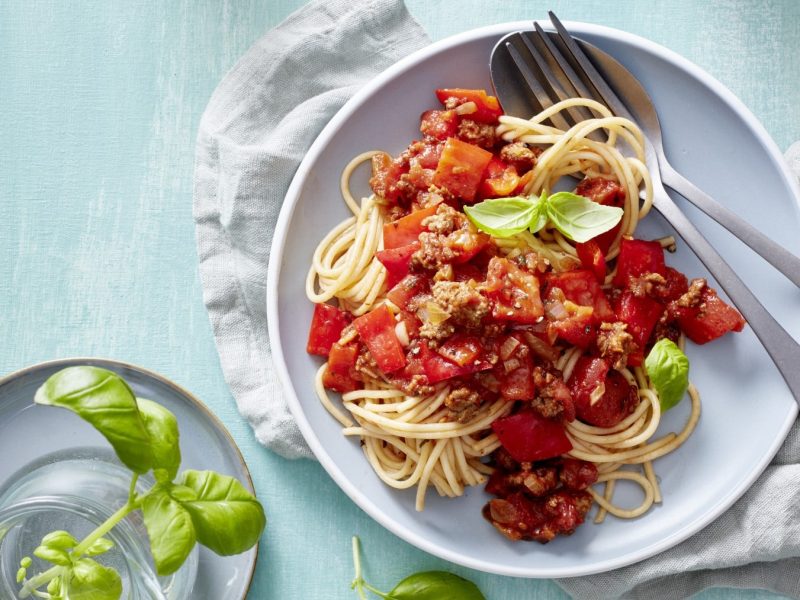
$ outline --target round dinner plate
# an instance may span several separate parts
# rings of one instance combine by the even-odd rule
[[[0,457],[0,487],[24,465],[33,463],[41,458],[74,448],[109,450],[108,442],[89,424],[64,409],[35,405],[33,401],[35,391],[51,375],[64,368],[77,365],[90,365],[111,370],[122,376],[138,396],[156,401],[175,414],[180,428],[181,469],[213,470],[236,478],[252,492],[253,486],[248,469],[234,441],[222,424],[203,403],[188,392],[160,375],[139,367],[113,360],[90,358],[73,358],[47,362],[23,369],[0,379]],[[239,555],[222,557],[199,545],[197,575],[191,597],[198,600],[244,600],[251,583],[259,546]]]
[[[509,542],[481,517],[481,508],[489,498],[481,488],[468,489],[462,498],[446,499],[429,490],[424,512],[414,511],[414,490],[398,491],[384,485],[372,471],[356,440],[342,435],[340,425],[323,409],[312,387],[319,361],[305,352],[306,334],[314,307],[305,297],[304,284],[315,245],[334,226],[349,215],[339,193],[339,176],[350,158],[366,150],[379,149],[396,155],[418,136],[419,114],[438,105],[432,90],[443,87],[490,88],[488,65],[491,48],[505,33],[530,28],[530,23],[518,22],[478,29],[435,43],[399,62],[364,87],[335,116],[313,144],[294,177],[280,214],[269,264],[267,297],[270,337],[275,363],[294,415],[312,450],[333,479],[362,509],[394,533],[418,547],[453,562],[484,571],[522,577],[565,577],[601,572],[639,561],[677,544],[713,520],[745,492],[775,455],[795,418],[798,407],[768,356],[749,328],[707,346],[688,345],[692,380],[701,393],[703,414],[695,432],[679,450],[654,462],[664,501],[633,521],[610,517],[598,526],[589,519],[572,536],[559,538],[548,544]],[[798,188],[774,143],[750,112],[727,89],[689,61],[647,40],[611,28],[568,22],[567,29],[616,58],[637,76],[653,98],[662,122],[666,152],[675,167],[711,195],[798,254]],[[735,239],[688,206],[685,211],[791,334],[800,338],[799,291]],[[678,250],[667,262],[691,277],[710,276],[680,240]],[[664,220],[654,213],[641,222],[637,237],[652,238],[673,233]],[[664,415],[659,433],[680,430],[688,414],[688,400]],[[356,193],[367,195],[368,169],[362,168],[355,176]],[[620,484],[617,499],[635,504],[639,492]]]

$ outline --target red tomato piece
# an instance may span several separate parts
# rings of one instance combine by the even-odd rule
[[[603,178],[597,177],[584,179],[576,188],[576,193],[602,205],[620,207],[624,207],[625,193],[622,187],[616,182]],[[621,227],[621,223],[610,230],[593,238],[598,245],[604,256],[607,253],[611,245],[616,238]]]
[[[428,291],[430,286],[430,279],[419,275],[407,275],[387,293],[387,298],[394,304],[402,309],[407,309],[411,300],[415,297]]]
[[[426,229],[421,222],[426,218],[435,214],[437,210],[437,206],[431,206],[426,208],[415,211],[399,219],[385,224],[383,228],[383,233],[384,247],[386,250],[405,246],[418,240],[418,235]]]
[[[480,340],[477,336],[465,335],[458,334],[450,338],[439,347],[438,352],[440,355],[462,367],[473,364],[482,356],[483,352]]]
[[[338,341],[344,328],[350,321],[350,316],[345,312],[331,305],[321,303],[315,305],[307,345],[307,353],[323,356],[328,356],[333,344]]]
[[[452,110],[428,110],[422,114],[421,118],[420,129],[424,136],[443,141],[450,137],[455,137],[458,131],[458,115]]]
[[[731,331],[740,332],[744,327],[746,321],[738,311],[721,299],[713,289],[707,287],[703,289],[700,304],[696,307],[687,308],[681,307],[674,307],[673,311],[678,317],[678,323],[682,331],[694,342],[698,344],[704,344],[717,338]]]
[[[622,239],[617,262],[617,271],[612,281],[615,286],[626,288],[631,277],[637,278],[649,273],[656,273],[666,277],[666,268],[663,249],[659,242],[633,239]]]
[[[479,122],[492,124],[496,122],[498,118],[503,112],[499,102],[496,97],[487,95],[485,90],[453,88],[449,89],[436,89],[436,96],[443,105],[451,98],[457,99],[459,104],[470,102],[474,102],[477,108],[477,112],[467,115],[468,118]]]
[[[598,282],[602,284],[604,282],[606,273],[606,264],[604,254],[595,238],[587,242],[575,244],[577,253],[583,267],[593,273]]]
[[[494,155],[486,168],[485,179],[480,183],[479,194],[479,198],[493,198],[506,197],[512,195],[519,185],[520,178],[515,167],[507,164]]]
[[[627,332],[631,335],[641,351],[643,351],[657,323],[666,309],[661,303],[647,296],[637,296],[627,289],[619,297],[615,305],[616,312],[618,320],[627,324]]]
[[[371,188],[376,195],[384,199],[391,204],[396,204],[400,198],[401,192],[399,185],[401,176],[407,172],[408,168],[394,161],[391,156],[385,153],[378,153],[372,157],[372,176],[369,182]]]
[[[406,366],[406,358],[402,347],[397,337],[395,330],[396,322],[391,312],[386,305],[382,304],[368,313],[357,318],[353,321],[353,325],[380,369],[386,374]]]
[[[507,373],[502,373],[499,378],[500,380],[500,393],[502,397],[508,400],[530,400],[534,398],[535,390],[532,374],[533,369],[531,359],[518,359],[522,364],[518,367]],[[502,372],[502,367],[498,370]]]
[[[584,356],[578,360],[568,383],[575,406],[578,419],[588,424],[600,427],[612,427],[621,421],[633,411],[638,403],[638,395],[635,388],[629,384],[623,375],[617,371],[609,370],[609,364],[603,359]],[[592,404],[592,394],[598,395],[599,391],[603,393]]]
[[[597,327],[593,309],[589,307],[585,307],[574,305],[576,310],[570,310],[574,307],[565,306],[570,315],[563,319],[550,321],[549,324],[556,336],[575,346],[585,349],[592,345],[595,341],[597,336]]]
[[[358,351],[355,345],[340,346],[338,343],[334,343],[330,351],[326,369],[323,375],[322,381],[325,388],[342,393],[358,389],[359,385],[357,375],[354,370],[357,358]]]
[[[492,301],[492,316],[499,320],[526,323],[534,323],[543,316],[544,311],[540,295],[540,288],[538,279],[533,275],[525,271],[506,258],[494,257],[489,262],[485,291]]]
[[[441,355],[431,350],[424,343],[419,346],[418,358],[429,383],[433,384],[442,381],[456,377],[460,377],[491,368],[491,364],[487,361],[481,360],[474,361],[473,363],[462,366],[445,358]]]
[[[561,289],[566,299],[580,306],[589,306],[593,308],[595,321],[600,322],[614,320],[614,312],[608,299],[596,278],[592,272],[584,269],[576,269],[576,270],[559,273],[550,273],[547,278],[547,294],[553,288]]]
[[[417,240],[405,246],[376,252],[375,256],[384,266],[387,271],[386,283],[388,288],[393,288],[403,279],[409,274],[411,258],[414,253],[420,248],[420,244]]]
[[[686,276],[682,273],[671,267],[667,266],[665,278],[666,282],[663,293],[659,295],[659,299],[665,302],[676,300],[688,291],[688,281]]]
[[[495,420],[492,424],[492,428],[503,446],[513,458],[519,462],[531,462],[559,456],[571,450],[572,445],[566,435],[563,425],[557,421],[548,419],[531,410],[527,410]]]
[[[359,389],[359,382],[348,375],[344,375],[332,372],[329,366],[322,375],[322,385],[327,389],[341,393],[345,393]]]
[[[475,199],[484,171],[492,157],[492,153],[456,138],[449,138],[444,145],[441,156],[434,175],[434,184],[446,189],[455,196],[467,202],[471,202]]]

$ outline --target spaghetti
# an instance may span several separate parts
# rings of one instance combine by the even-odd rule
[[[495,469],[485,460],[502,446],[493,424],[516,413],[517,390],[509,390],[506,380],[477,400],[474,389],[461,385],[467,375],[489,390],[500,363],[509,379],[526,365],[527,352],[552,361],[552,372],[561,386],[574,384],[576,366],[585,354],[585,347],[548,343],[537,333],[506,333],[494,362],[480,362],[491,354],[485,348],[469,356],[473,363],[462,362],[465,335],[452,332],[478,314],[479,321],[488,309],[478,292],[488,296],[490,274],[483,288],[453,274],[464,262],[458,256],[482,235],[441,201],[446,158],[441,129],[455,122],[464,138],[463,120],[481,115],[482,100],[461,99],[456,106],[423,114],[423,133],[440,135],[436,147],[440,153],[432,186],[429,172],[424,175],[427,147],[414,147],[404,182],[418,185],[417,198],[428,216],[417,225],[419,238],[400,248],[385,248],[384,228],[398,203],[396,190],[375,176],[371,182],[376,193],[357,202],[349,188],[353,171],[365,161],[391,166],[380,152],[367,152],[352,159],[342,174],[340,190],[352,216],[333,228],[317,246],[305,286],[310,301],[323,304],[335,298],[341,311],[361,319],[341,326],[327,364],[320,366],[314,385],[323,406],[342,424],[344,434],[360,437],[366,458],[382,481],[398,490],[416,487],[416,509],[423,510],[427,488],[432,487],[442,496],[461,496],[466,486],[482,485]],[[489,133],[479,122],[470,129],[500,137],[503,143],[539,152],[532,168],[516,180],[516,190],[526,197],[546,196],[567,176],[618,186],[624,216],[611,235],[603,258],[613,260],[652,205],[652,186],[644,160],[644,140],[640,129],[629,120],[613,116],[606,107],[591,100],[573,99],[559,103],[528,120],[500,115]],[[656,438],[661,416],[659,397],[643,366],[626,367],[623,360],[615,369],[637,396],[636,406],[611,426],[592,425],[577,419],[565,419],[564,432],[571,448],[564,456],[596,465],[596,483],[606,485],[602,493],[590,488],[588,492],[599,507],[595,521],[602,521],[608,512],[623,519],[639,516],[662,499],[651,461],[677,449],[692,432],[700,416],[699,393],[690,385],[691,413],[682,431]],[[569,273],[582,265],[581,249],[550,222],[534,234],[529,231],[491,240],[494,255],[510,264],[528,264],[529,271],[545,265],[555,273]],[[388,261],[404,250],[417,261],[437,261],[441,268],[427,284],[429,291],[403,305],[394,294],[393,269]],[[403,372],[381,366],[391,358],[377,355],[367,330],[387,308],[391,326],[380,334],[407,353]],[[626,508],[613,504],[614,487],[622,479],[640,486],[644,498],[638,507]],[[579,106],[595,114],[565,131],[547,124],[552,115]],[[437,296],[437,289],[461,293],[470,302],[448,305]],[[563,298],[547,306],[549,320],[555,314],[575,309],[575,303]],[[465,194],[463,176],[450,180],[451,195]],[[601,279],[608,290],[617,276],[616,266]],[[427,336],[440,355],[433,355],[419,339]],[[329,396],[328,389],[342,392],[342,408]],[[435,368],[445,368],[464,377],[442,377]],[[591,406],[606,392],[597,386],[590,401]],[[462,341],[457,353],[447,346],[456,338]],[[511,269],[505,273],[505,286],[517,276]],[[507,314],[525,310],[517,301]],[[405,276],[406,287],[416,284],[412,274]],[[435,251],[426,254],[424,235]],[[659,243],[666,248],[675,243],[669,237]],[[510,537],[509,531],[492,518],[496,526]],[[473,310],[457,313],[453,306]],[[422,170],[422,185],[414,181]],[[418,324],[420,316],[423,327],[412,335]],[[408,369],[419,362],[424,368]]]

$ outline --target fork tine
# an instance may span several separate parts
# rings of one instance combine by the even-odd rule
[[[514,63],[529,88],[535,96],[542,110],[550,107],[553,103],[547,92],[540,83],[538,75],[532,71],[530,64],[532,63],[524,57],[522,53],[530,53],[522,36],[518,34],[506,42],[506,48]],[[570,125],[566,121],[563,116],[559,114],[555,114],[550,119],[554,126],[563,129],[569,129]],[[512,39],[514,41],[522,40],[522,45],[512,43]],[[536,63],[538,67],[540,63]]]
[[[579,69],[584,74],[584,81],[588,82],[595,91],[591,96],[599,99],[616,115],[628,118],[632,118],[624,104],[606,82],[604,78],[597,70],[586,55],[553,12],[547,11],[550,19],[557,32],[562,43]]]

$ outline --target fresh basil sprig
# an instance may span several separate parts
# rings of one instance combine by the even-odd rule
[[[358,537],[353,536],[352,542],[355,577],[351,585],[361,600],[366,600],[365,588],[374,594],[385,600],[486,600],[479,588],[472,582],[452,573],[441,571],[427,571],[415,573],[403,579],[389,592],[383,592],[366,583],[361,573],[361,568]]]
[[[679,403],[688,389],[689,381],[689,360],[676,344],[667,338],[663,338],[654,345],[645,360],[645,369],[659,396],[659,401],[662,411],[668,410]]]
[[[465,206],[464,211],[477,228],[494,236],[503,238],[512,236],[528,229],[534,234],[549,222],[566,237],[576,242],[585,242],[611,229],[619,223],[624,212],[621,208],[601,205],[585,197],[569,192],[558,192],[549,196],[544,193],[537,199],[531,199],[524,197],[515,197],[486,200],[473,206]]]
[[[188,470],[178,473],[181,461],[178,424],[174,415],[156,402],[136,397],[126,382],[117,373],[91,366],[80,366],[65,369],[54,374],[37,390],[34,400],[37,404],[66,407],[93,425],[111,444],[120,460],[133,471],[128,500],[118,511],[80,542],[66,531],[56,531],[46,535],[32,554],[54,566],[27,579],[27,569],[32,565],[29,556],[21,561],[16,581],[22,584],[19,596],[24,599],[32,594],[52,600],[118,600],[122,594],[121,578],[116,571],[87,557],[103,554],[114,545],[104,536],[133,511],[141,510],[157,573],[163,576],[174,572],[182,565],[197,542],[224,556],[241,553],[256,544],[266,524],[263,508],[256,498],[235,478],[210,471]],[[156,482],[146,493],[136,494],[138,476],[152,470]]]

